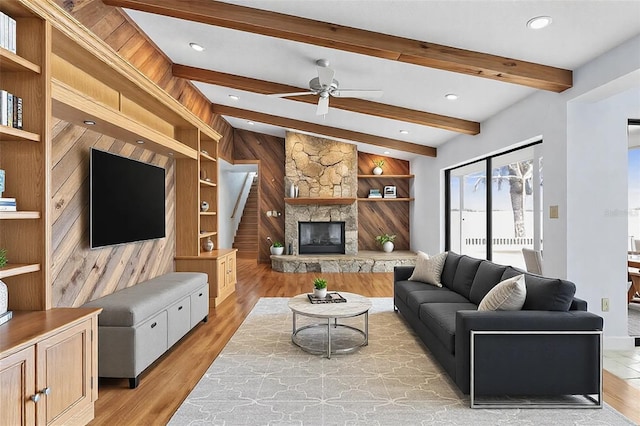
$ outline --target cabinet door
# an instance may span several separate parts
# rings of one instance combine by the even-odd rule
[[[10,425],[33,425],[35,422],[35,403],[30,399],[35,393],[35,348],[31,346],[16,353],[0,360],[0,423]]]
[[[91,320],[89,319],[40,342],[36,345],[37,359],[37,390],[41,393],[42,397],[37,406],[37,424],[41,425],[60,424],[67,424],[76,416],[91,409],[92,405],[91,348]]]
[[[236,252],[232,252],[234,253],[230,253],[227,257],[227,265],[226,265],[228,272],[227,276],[228,276],[227,280],[229,286],[235,286],[237,280],[236,277]]]
[[[227,256],[220,256],[217,261],[217,297],[219,297],[225,293],[225,289],[227,285]]]

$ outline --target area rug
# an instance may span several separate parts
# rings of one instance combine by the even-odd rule
[[[607,405],[602,409],[469,409],[469,398],[461,393],[398,314],[393,311],[392,298],[374,298],[369,320],[369,344],[350,354],[334,355],[330,358],[306,353],[291,343],[292,315],[287,306],[287,298],[261,298],[249,315],[172,418],[169,425],[488,425],[511,424],[542,425],[623,425],[634,424]],[[362,324],[362,318],[354,318],[353,325]]]

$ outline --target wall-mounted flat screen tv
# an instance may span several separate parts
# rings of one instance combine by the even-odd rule
[[[90,247],[95,248],[165,237],[165,172],[164,168],[92,148],[90,162]]]

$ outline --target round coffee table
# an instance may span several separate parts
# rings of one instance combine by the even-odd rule
[[[347,302],[339,303],[326,303],[312,304],[306,293],[298,295],[290,299],[288,305],[293,314],[292,342],[303,350],[313,354],[326,354],[327,358],[331,358],[331,353],[351,353],[360,347],[368,345],[368,313],[372,305],[369,299],[361,295],[345,292],[338,292]],[[312,328],[327,328],[327,339],[326,350],[316,350],[304,344],[299,337],[299,332]],[[342,348],[332,348],[331,331],[340,327],[351,330],[362,336],[362,341],[353,346]],[[338,319],[355,317],[364,315],[364,329],[345,324],[339,324]],[[297,327],[297,315],[300,315],[313,318],[326,319],[326,322],[313,324]]]

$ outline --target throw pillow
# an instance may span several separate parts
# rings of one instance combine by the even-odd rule
[[[408,280],[419,281],[439,287],[442,287],[441,279],[441,275],[447,255],[447,252],[441,253],[432,257],[425,253],[418,250],[418,254],[415,267],[413,273]]]
[[[523,307],[526,297],[526,293],[525,276],[522,274],[503,281],[490,290],[481,301],[477,311],[515,310],[519,310]]]

